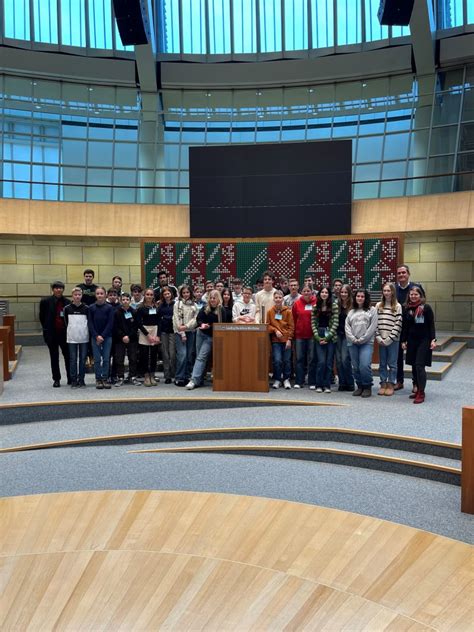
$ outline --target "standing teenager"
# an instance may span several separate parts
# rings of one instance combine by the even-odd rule
[[[117,380],[114,386],[119,387],[123,385],[125,380],[125,372],[124,363],[126,354],[128,355],[129,367],[129,372],[127,382],[133,385],[142,385],[137,379],[138,337],[136,317],[136,312],[131,306],[131,294],[124,292],[121,296],[121,306],[115,311],[114,322],[115,353],[114,362],[116,368]]]
[[[371,300],[369,292],[365,289],[358,289],[355,293],[353,309],[348,314],[345,323],[345,332],[353,369],[353,374],[358,388],[353,393],[354,396],[370,397],[372,393],[372,369],[371,367],[375,334],[377,326],[377,311],[374,307],[370,305]]]
[[[153,288],[146,288],[144,295],[144,299],[142,304],[138,309],[136,313],[137,326],[139,333],[139,373],[144,376],[144,385],[148,387],[157,385],[155,374],[157,362],[157,346],[160,341],[158,334],[158,317]]]
[[[307,372],[309,386],[313,391],[316,387],[316,354],[314,348],[314,339],[311,324],[312,310],[316,302],[316,298],[311,288],[307,285],[303,287],[301,298],[296,301],[292,307],[292,311],[295,329],[296,365],[296,372],[294,388],[297,389],[303,388],[305,381],[305,377]]]
[[[291,389],[290,379],[291,373],[291,358],[292,348],[291,343],[294,333],[294,325],[292,312],[291,308],[283,305],[283,300],[284,296],[282,290],[275,290],[274,295],[274,299],[275,305],[268,311],[267,318],[268,329],[271,338],[273,371],[273,388],[278,389],[283,382],[284,388]]]
[[[115,309],[112,305],[106,302],[106,289],[102,286],[98,286],[96,290],[96,302],[89,306],[88,319],[94,358],[94,367],[96,379],[96,389],[110,389],[111,385],[108,381],[113,330]]]
[[[353,298],[351,288],[349,284],[343,284],[339,292],[338,304],[339,308],[337,334],[335,354],[336,358],[336,365],[339,385],[337,391],[354,391],[354,379],[352,369],[351,358],[349,353],[345,331],[345,323],[347,315],[353,306]]]
[[[316,392],[332,393],[330,388],[334,357],[335,347],[335,341],[338,323],[338,306],[337,301],[332,301],[330,286],[323,286],[319,291],[315,305],[312,310],[311,325],[315,342],[315,348],[317,361],[316,372]]]
[[[199,310],[197,305],[193,300],[191,293],[191,289],[188,285],[184,285],[179,288],[178,300],[175,301],[173,312],[173,327],[175,334],[175,343],[177,363],[176,362],[175,385],[182,387],[189,381],[192,369],[192,365],[195,345],[195,329],[197,325],[196,317]]]
[[[379,365],[380,387],[378,395],[384,395],[389,396],[393,395],[397,379],[397,364],[399,344],[402,326],[402,308],[400,304],[397,300],[395,284],[391,283],[384,283],[382,290],[382,299],[376,306],[378,317],[378,323],[376,333],[376,339],[379,345]]]
[[[234,302],[232,314],[233,323],[250,324],[255,323],[256,306],[252,299],[253,293],[251,287],[243,287],[242,299]]]
[[[161,341],[162,349],[165,384],[171,384],[175,375],[176,369],[175,337],[173,327],[174,296],[170,288],[165,286],[161,290],[161,299],[158,305],[158,334]]]
[[[61,374],[59,363],[59,349],[61,349],[65,365],[68,383],[71,384],[70,372],[69,350],[66,335],[66,327],[64,319],[64,309],[70,303],[69,299],[63,297],[65,284],[61,281],[57,281],[51,284],[52,295],[41,299],[39,307],[39,317],[41,324],[43,333],[43,337],[49,351],[53,384],[54,388],[60,387]]]
[[[222,298],[220,292],[212,289],[209,293],[207,305],[200,310],[197,316],[197,322],[198,326],[197,333],[197,355],[192,372],[191,379],[185,388],[191,390],[201,385],[206,370],[207,362],[212,350],[213,338],[213,325],[216,323],[229,322],[227,312],[222,309]]]
[[[425,291],[420,286],[415,286],[410,289],[408,301],[406,305],[403,317],[402,345],[406,352],[406,362],[412,366],[412,372],[414,388],[414,392],[410,397],[414,399],[414,404],[421,404],[425,401],[426,375],[426,366],[431,366],[432,360],[432,352],[436,346],[436,340],[434,314],[430,305],[426,303]]]
[[[81,288],[77,286],[72,290],[72,302],[64,308],[64,315],[67,331],[67,340],[70,358],[70,370],[71,386],[74,388],[81,387],[85,387],[85,363],[87,355],[89,342],[88,313],[88,307],[82,301],[82,292]]]

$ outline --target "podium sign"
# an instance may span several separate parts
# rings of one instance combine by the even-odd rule
[[[232,391],[269,392],[268,360],[269,356],[269,336],[266,324],[245,324],[215,323],[213,327],[213,391]]]

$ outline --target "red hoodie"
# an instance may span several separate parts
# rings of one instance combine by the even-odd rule
[[[295,330],[294,339],[309,339],[313,338],[313,334],[311,325],[312,306],[316,305],[316,297],[312,296],[309,303],[302,297],[295,302],[292,308]],[[306,309],[306,305],[310,305],[311,309]]]

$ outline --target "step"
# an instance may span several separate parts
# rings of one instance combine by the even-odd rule
[[[433,354],[433,360],[443,362],[454,362],[457,358],[467,347],[467,342],[456,342],[452,341],[448,345],[443,347],[442,350],[438,350],[438,345]]]
[[[440,362],[434,361],[431,367],[426,367],[427,378],[433,380],[442,380],[454,364],[451,362]],[[404,374],[405,378],[411,378],[412,374],[412,370],[410,365],[404,365]],[[378,364],[372,364],[372,369],[374,376],[379,376]]]

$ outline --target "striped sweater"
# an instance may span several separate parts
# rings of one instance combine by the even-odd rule
[[[391,306],[381,307],[381,303],[377,303],[378,323],[376,333],[376,338],[379,343],[387,346],[400,339],[402,327],[402,307],[398,302],[395,315],[392,311]]]

